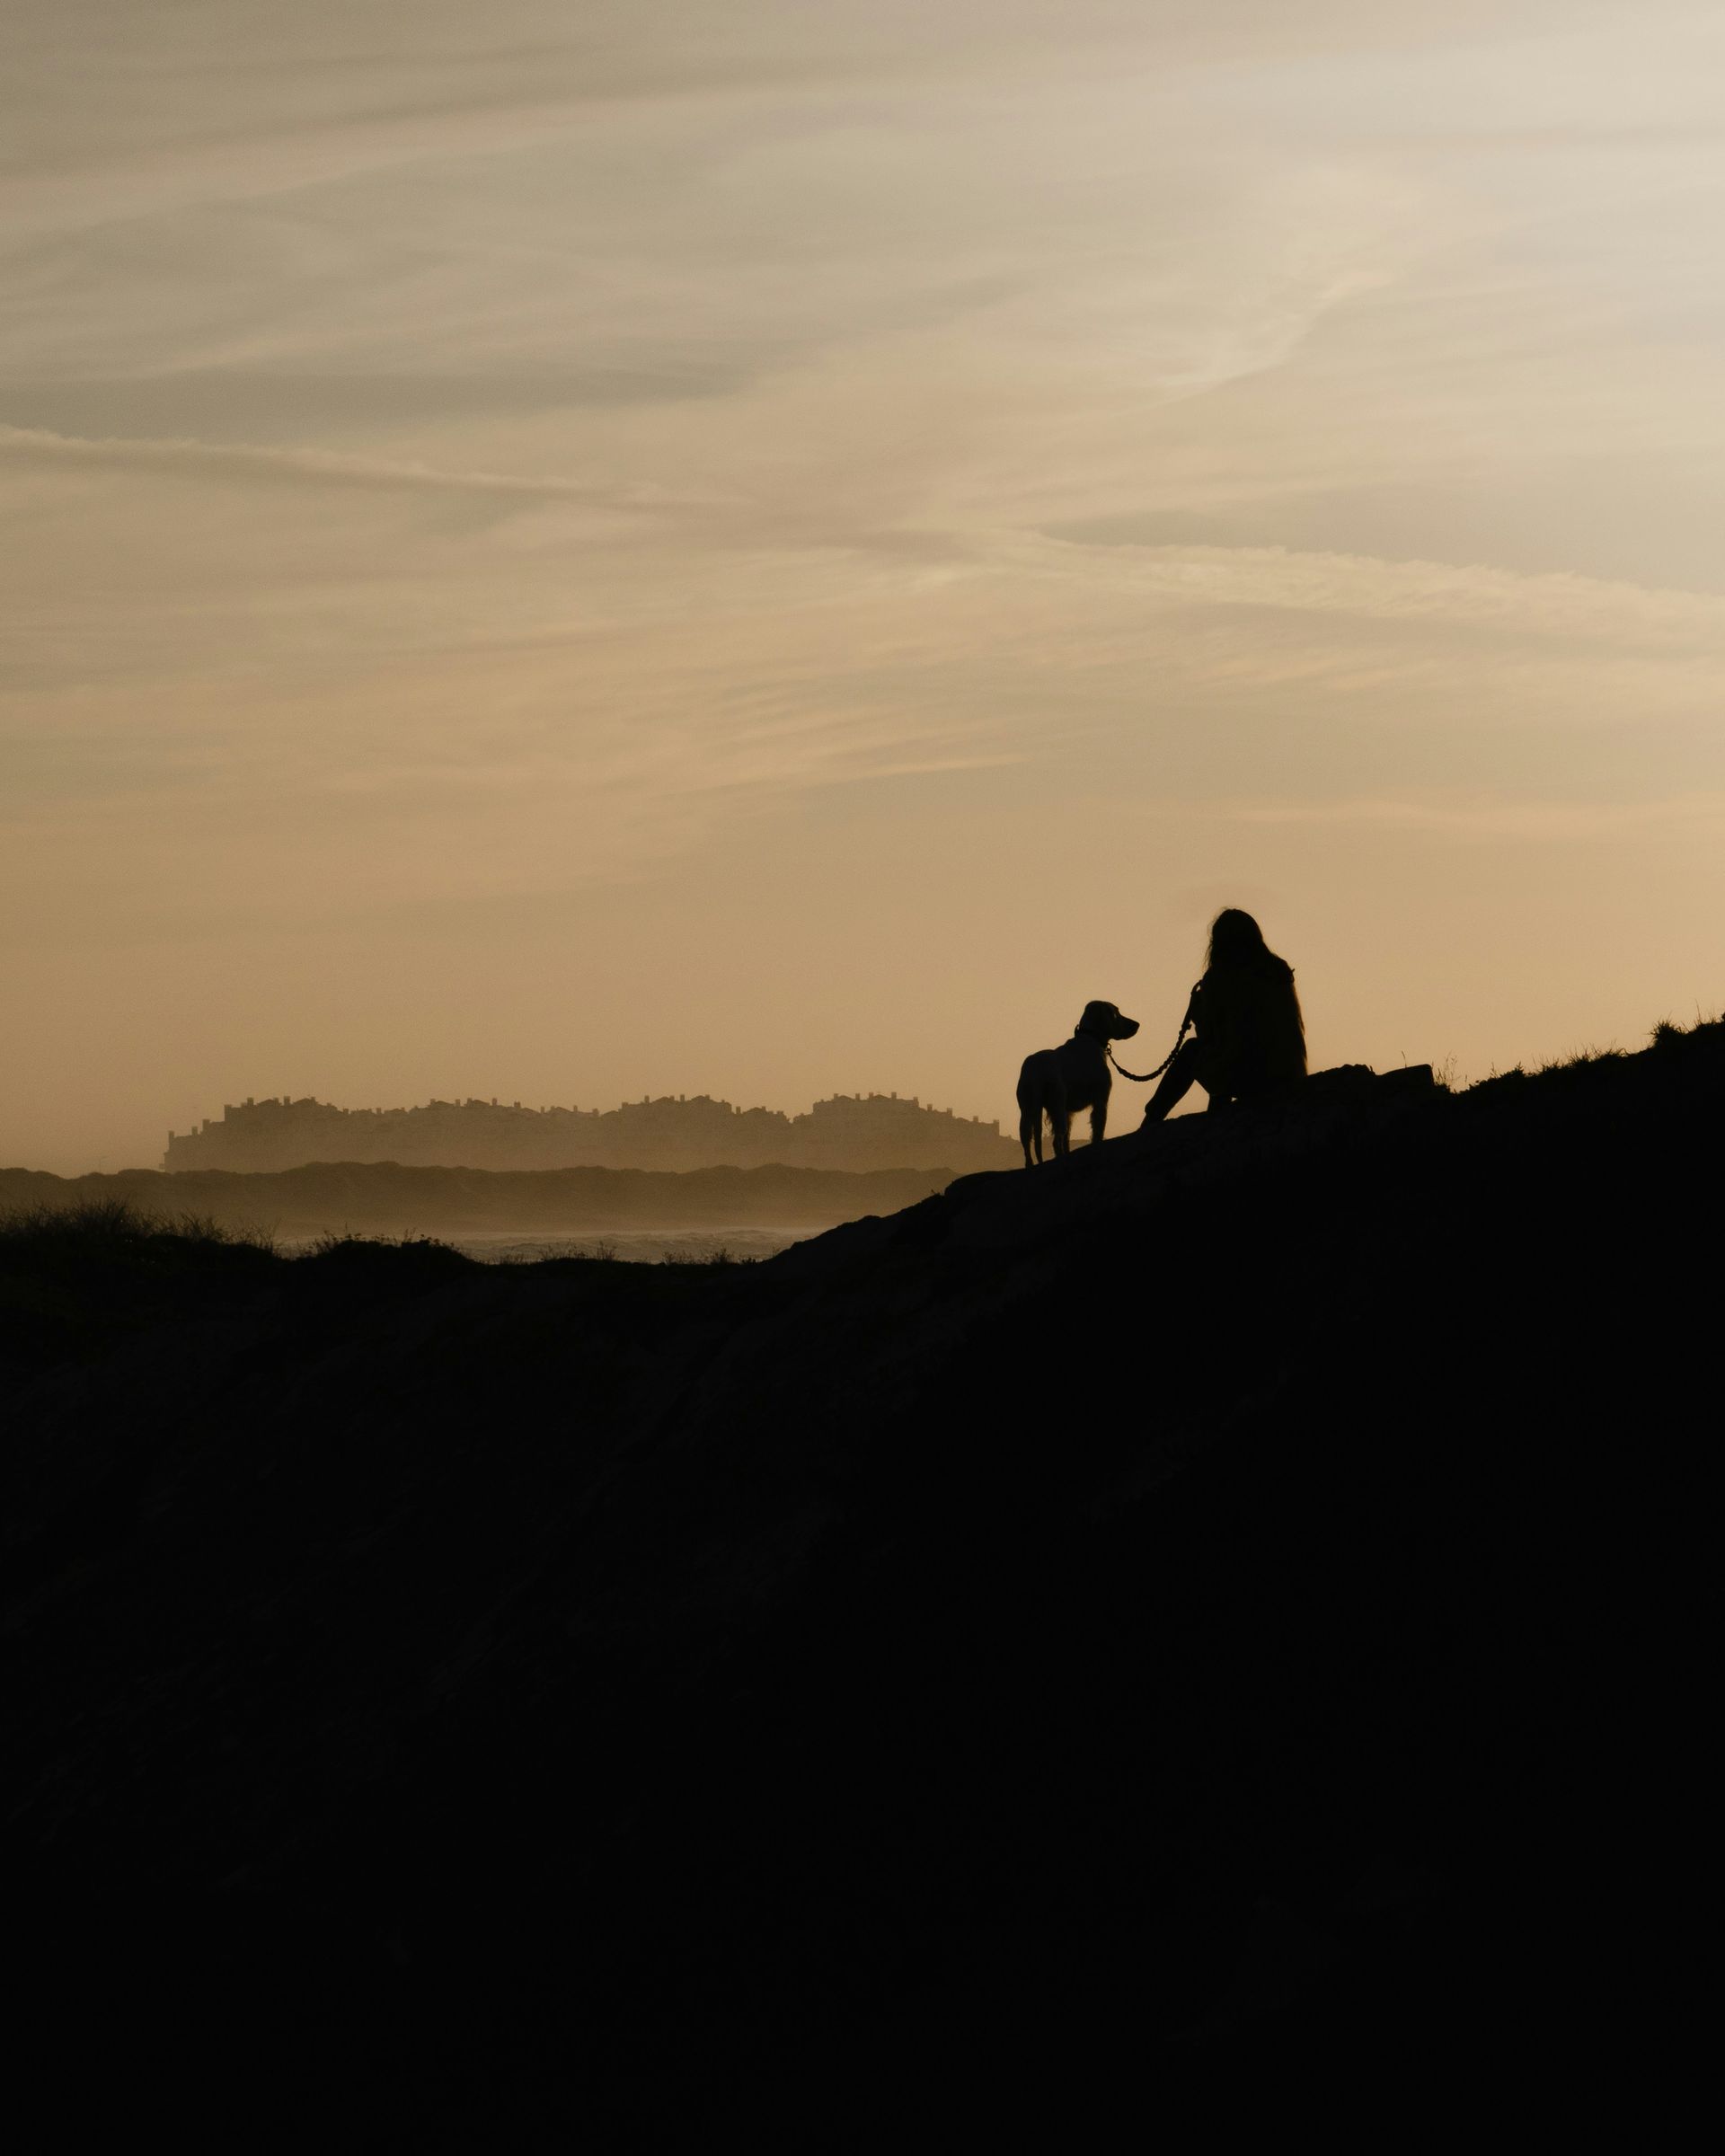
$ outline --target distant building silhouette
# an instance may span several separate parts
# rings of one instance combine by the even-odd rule
[[[476,1099],[393,1109],[345,1109],[308,1098],[248,1099],[185,1134],[170,1133],[162,1166],[167,1171],[217,1169],[254,1172],[343,1162],[525,1170],[589,1165],[664,1170],[778,1164],[837,1169],[942,1168],[960,1172],[1013,1165],[1017,1150],[996,1124],[925,1106],[915,1098],[870,1093],[822,1100],[807,1114],[793,1117],[759,1107],[745,1110],[706,1095],[647,1098],[607,1111],[557,1107],[536,1109]]]

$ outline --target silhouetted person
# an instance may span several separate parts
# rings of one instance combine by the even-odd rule
[[[1195,1037],[1179,1048],[1144,1113],[1146,1125],[1164,1119],[1196,1082],[1208,1091],[1211,1109],[1262,1097],[1305,1077],[1307,1069],[1304,1025],[1291,967],[1268,948],[1256,919],[1240,909],[1227,908],[1212,923],[1206,971],[1194,989],[1189,1012]]]

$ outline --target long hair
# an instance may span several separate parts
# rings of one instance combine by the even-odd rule
[[[1240,908],[1225,908],[1216,916],[1211,927],[1205,971],[1238,968],[1292,973],[1286,961],[1269,950],[1257,919]]]
[[[1217,915],[1211,927],[1205,976],[1210,1000],[1223,994],[1233,1003],[1245,980],[1254,983],[1249,997],[1258,1014],[1252,1025],[1261,1042],[1280,1044],[1269,1049],[1272,1062],[1285,1077],[1304,1076],[1307,1065],[1305,1025],[1291,966],[1268,947],[1255,917],[1238,908],[1226,908]]]

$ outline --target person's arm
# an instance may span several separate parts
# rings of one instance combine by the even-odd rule
[[[1219,1074],[1231,1066],[1242,1045],[1242,1013],[1239,1008],[1239,984],[1223,976],[1207,976],[1195,990],[1195,1027],[1206,1066]]]

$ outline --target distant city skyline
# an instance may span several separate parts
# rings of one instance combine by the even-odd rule
[[[170,1132],[161,1166],[169,1172],[217,1169],[264,1173],[318,1162],[393,1161],[403,1165],[533,1169],[595,1165],[686,1169],[777,1165],[845,1169],[941,1168],[959,1171],[1016,1164],[1016,1150],[994,1120],[967,1117],[895,1093],[837,1094],[796,1115],[759,1106],[747,1108],[703,1094],[649,1096],[606,1109],[556,1105],[536,1107],[482,1096],[394,1108],[346,1108],[308,1098],[250,1097],[183,1134]]]
[[[1219,906],[1246,906],[1296,969],[1314,1064],[1431,1062],[1461,1078],[1617,1042],[1725,1001],[1725,297],[1717,263],[1725,203],[1725,13],[1685,0],[501,0],[12,2],[0,93],[0,1161],[66,1172],[159,1158],[163,1136],[268,1083],[332,1100],[402,1100],[422,1082],[529,1100],[632,1100],[651,1087],[813,1101],[866,1075],[1011,1124],[1016,1070],[1097,998],[1119,1003],[1164,1053]]]

